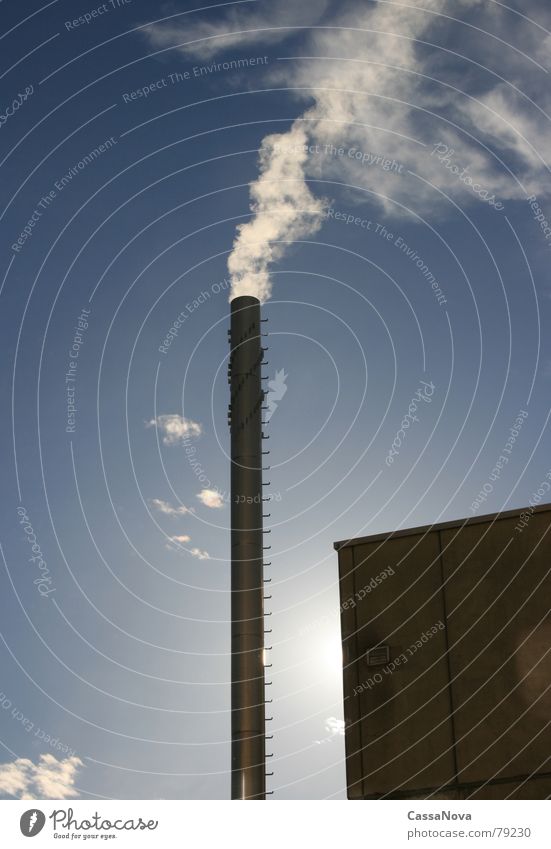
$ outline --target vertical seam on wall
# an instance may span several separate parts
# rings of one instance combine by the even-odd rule
[[[438,530],[438,545],[440,569],[441,591],[442,597],[443,613],[445,625],[444,631],[448,680],[448,686],[449,706],[453,748],[454,779],[457,786],[459,783],[459,776],[457,752],[453,694],[452,683],[451,662],[449,648],[448,623],[444,578],[443,555],[441,530]]]
[[[358,722],[360,750],[359,755],[359,760],[361,780],[361,785],[360,785],[362,797],[365,798],[365,780],[363,764],[364,751],[363,728],[361,702],[358,702],[358,710],[359,718]],[[357,604],[354,604],[353,610],[354,632],[354,674],[356,681],[356,685],[359,685],[358,665],[360,656],[359,653],[358,628],[357,609]],[[352,556],[352,587],[355,599],[357,598],[356,591],[356,567],[355,546],[351,546]]]

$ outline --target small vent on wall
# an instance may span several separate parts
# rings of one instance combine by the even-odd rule
[[[388,663],[390,659],[390,649],[389,645],[383,644],[374,647],[367,650],[366,657],[368,666],[376,666]]]

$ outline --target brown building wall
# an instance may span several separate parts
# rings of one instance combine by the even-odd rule
[[[436,798],[549,798],[551,785],[551,504],[533,511],[525,527],[519,527],[519,511],[338,543],[342,636],[346,759],[349,798],[405,797]],[[375,667],[368,664],[368,649],[388,645],[390,658]]]

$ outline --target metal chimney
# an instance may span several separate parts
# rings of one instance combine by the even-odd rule
[[[264,637],[263,515],[262,448],[262,409],[264,398],[261,369],[264,352],[261,343],[260,301],[253,296],[240,296],[231,301],[230,357],[228,371],[231,394],[229,421],[231,436],[231,654],[232,768],[231,799],[266,799]]]

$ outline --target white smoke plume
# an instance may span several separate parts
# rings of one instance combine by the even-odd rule
[[[296,5],[311,14],[298,59],[273,64],[267,69],[268,83],[292,89],[307,105],[288,133],[268,136],[261,144],[260,174],[250,188],[252,218],[239,228],[228,263],[233,285],[231,297],[250,293],[265,301],[271,293],[270,267],[285,252],[286,244],[313,234],[322,224],[324,203],[318,195],[332,192],[338,183],[350,203],[379,205],[387,216],[432,215],[449,207],[447,196],[463,205],[482,202],[472,183],[500,201],[523,199],[527,194],[550,195],[546,156],[551,95],[546,72],[549,54],[551,11],[529,0],[520,12],[493,0],[426,0],[307,3]],[[250,10],[247,3],[236,12],[218,16],[215,28],[186,21],[186,44],[182,44],[182,27],[173,29],[173,44],[185,55],[210,57],[224,49],[278,40],[295,21],[286,1],[260,0]],[[170,44],[170,24],[148,37],[153,45]],[[434,154],[445,149],[453,153],[445,160]],[[232,32],[230,42],[222,36]]]
[[[317,164],[309,149],[312,139],[328,163],[324,163],[327,174],[353,185],[363,181],[357,161],[347,156],[326,154],[326,146],[334,142],[336,150],[343,149],[343,137],[349,150],[352,143],[361,153],[380,148],[379,136],[369,125],[384,126],[389,137],[385,139],[385,159],[402,152],[409,136],[413,134],[404,113],[403,100],[411,93],[412,83],[404,72],[416,64],[414,40],[432,20],[430,14],[402,6],[398,16],[395,8],[378,5],[362,11],[357,7],[339,19],[339,25],[351,28],[312,31],[311,41],[321,62],[300,62],[294,71],[295,83],[310,90],[315,102],[300,120],[294,123],[288,133],[266,136],[261,146],[259,177],[250,187],[252,219],[239,227],[228,262],[232,283],[231,298],[249,294],[265,302],[271,295],[270,266],[285,253],[286,244],[316,233],[323,222],[325,203],[310,192],[305,174],[315,172]],[[369,171],[369,188],[376,193],[387,175],[374,169]],[[444,5],[444,0],[426,0],[423,7],[438,9]],[[364,61],[366,56],[379,58],[375,65]],[[358,29],[368,30],[360,39]],[[344,62],[334,61],[335,57],[343,58]],[[394,63],[400,70],[388,68]]]
[[[269,135],[263,140],[259,161],[260,175],[250,188],[252,219],[239,227],[228,262],[228,267],[232,282],[231,298],[243,295],[254,295],[262,301],[267,300],[271,295],[270,265],[282,256],[289,243],[313,234],[323,224],[324,202],[312,194],[306,182],[304,167],[308,157],[306,132],[303,126],[295,123],[287,133]]]

